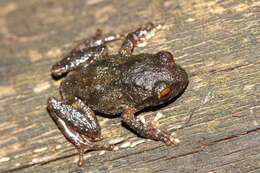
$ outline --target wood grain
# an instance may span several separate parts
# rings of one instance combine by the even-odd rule
[[[260,67],[260,3],[256,0],[191,0],[187,1],[169,0],[127,0],[123,1],[109,0],[70,1],[36,0],[1,0],[0,5],[0,153],[0,172],[88,172],[99,173],[140,172],[144,173],[159,172],[169,173],[176,172],[237,172],[246,172],[255,173],[260,171],[260,104],[259,99]],[[99,27],[106,33],[112,32],[116,33],[128,32],[149,21],[156,22],[165,22],[166,29],[162,31],[150,41],[146,48],[137,48],[135,53],[146,52],[154,53],[160,50],[167,50],[174,53],[176,62],[182,66],[188,71],[190,78],[190,83],[183,95],[174,102],[158,110],[147,112],[141,114],[147,121],[151,121],[156,116],[162,117],[158,120],[161,129],[167,129],[173,131],[173,136],[180,141],[180,145],[167,147],[163,143],[144,139],[139,137],[121,125],[120,117],[111,118],[99,117],[102,127],[103,143],[113,142],[117,143],[117,150],[109,152],[95,151],[87,153],[85,163],[82,168],[77,167],[77,152],[71,144],[67,142],[58,130],[46,111],[46,99],[53,95],[59,97],[58,88],[60,81],[54,81],[50,75],[50,66],[67,53],[80,40],[91,36]],[[184,124],[193,109],[194,113],[189,124]],[[114,53],[118,48],[117,44],[111,46]],[[184,125],[182,129],[175,129]]]

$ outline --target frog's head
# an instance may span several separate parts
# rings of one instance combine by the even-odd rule
[[[184,69],[179,66],[179,65],[175,64],[173,56],[170,52],[166,51],[162,51],[155,54],[153,59],[157,64],[156,66],[158,70],[156,76],[157,76],[154,80],[153,86],[152,89],[152,93],[153,97],[157,100],[157,103],[161,103],[174,97],[181,93],[184,90],[188,83],[188,76]]]
[[[126,86],[128,94],[137,102],[141,104],[142,103],[146,105],[157,105],[162,103],[176,96],[181,93],[188,83],[188,77],[186,72],[180,66],[176,65],[174,61],[173,56],[170,52],[162,51],[155,54],[143,54],[133,58],[126,66],[124,66],[125,71],[122,79],[124,86]]]

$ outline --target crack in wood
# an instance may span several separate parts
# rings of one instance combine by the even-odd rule
[[[255,65],[260,64],[260,63],[255,63],[257,64],[243,64],[232,67],[227,68],[218,70],[214,70],[216,69],[212,70],[208,71],[208,72],[213,74],[221,72],[228,72],[232,71],[236,69],[238,69],[242,67],[247,67],[251,65]]]
[[[164,156],[154,159],[149,160],[144,162],[144,163],[148,163],[160,160],[166,157]]]
[[[76,153],[74,154],[72,154],[56,158],[43,162],[42,162],[31,164],[24,165],[13,169],[6,170],[2,173],[9,173],[23,170],[24,169],[35,166],[40,165],[40,166],[48,164],[56,161],[61,160],[72,157],[78,154]]]
[[[113,161],[121,159],[126,157],[135,155],[139,154],[152,150],[162,147],[163,146],[159,146],[157,147],[152,148],[145,150],[144,150],[137,152],[122,156],[118,157],[117,157],[113,159],[107,160],[109,161]]]
[[[214,74],[221,72],[228,72],[232,71],[236,69],[239,69],[243,67],[247,67],[251,65],[259,65],[260,63],[256,63],[254,64],[250,63],[250,64],[237,65],[237,66],[226,68],[218,70],[214,70],[216,69],[207,71],[196,73],[197,72],[193,73],[190,73],[189,75],[190,77],[197,76],[197,75],[202,73],[205,74],[209,73]]]
[[[202,151],[203,150],[198,150],[194,151],[182,154],[170,157],[165,159],[166,160],[170,160],[178,158],[184,157],[198,153]]]
[[[248,173],[251,173],[253,170],[255,173],[256,170],[260,170],[260,167],[256,167],[256,168],[248,171]]]
[[[260,130],[260,126],[259,128],[257,128],[247,131],[243,133],[236,134],[223,138],[217,140],[204,144],[201,145],[205,146],[210,146],[220,142],[226,141],[231,139],[246,135],[250,133],[256,132],[256,131]]]
[[[241,152],[242,151],[243,151],[256,148],[260,147],[260,145],[256,145],[258,146],[244,148],[239,150],[234,151],[223,155],[224,156],[232,155],[232,154]]]
[[[224,167],[225,166],[229,165],[233,163],[236,163],[240,161],[244,161],[247,159],[243,158],[245,159],[239,159],[226,163],[220,165],[215,167],[215,168],[208,171],[215,171],[219,169]],[[259,168],[260,168],[260,167],[256,167]],[[252,170],[251,169],[251,171],[252,171]]]

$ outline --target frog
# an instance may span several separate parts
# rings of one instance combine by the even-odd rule
[[[61,99],[50,96],[47,101],[47,108],[51,117],[65,138],[77,148],[79,154],[78,165],[82,167],[84,153],[90,150],[113,150],[114,144],[96,144],[96,142],[102,140],[101,133],[101,128],[97,119],[96,114],[112,115],[119,115],[123,123],[135,132],[141,137],[157,141],[161,141],[167,145],[177,145],[170,132],[165,130],[161,130],[152,123],[145,123],[137,115],[144,109],[161,105],[170,101],[174,98],[183,93],[189,82],[187,73],[181,66],[177,65],[171,52],[163,50],[156,53],[147,53],[133,54],[135,47],[144,47],[149,39],[162,29],[163,24],[158,24],[148,23],[127,34],[109,34],[103,35],[99,29],[94,36],[81,42],[77,45],[65,56],[62,59],[52,66],[51,71],[53,78],[58,79],[64,77],[60,84],[59,88]],[[109,54],[107,43],[122,40],[121,46],[117,54]]]

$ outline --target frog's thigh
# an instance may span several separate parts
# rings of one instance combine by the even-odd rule
[[[104,56],[108,55],[108,50],[107,46],[103,44],[99,46],[86,48],[86,49],[82,51],[72,52],[61,60],[52,66],[51,73],[55,78],[58,78],[67,73],[76,69],[84,64],[84,65],[89,64],[94,61],[98,59],[100,59]]]
[[[59,120],[55,121],[57,118],[54,117],[58,117],[64,121],[71,131],[75,131],[81,135],[82,136],[88,137],[90,140],[95,141],[99,139],[101,134],[101,130],[95,115],[93,111],[81,101],[79,100],[75,101],[72,105],[67,104],[52,97],[48,99],[48,103],[47,104],[49,112],[50,110],[51,115],[56,123],[60,121]]]
[[[156,140],[161,141],[167,144],[167,145],[176,144],[172,139],[171,141],[170,133],[164,131],[158,130],[160,129],[155,128],[150,124],[145,124],[139,119],[137,119],[135,115],[134,116],[135,110],[131,108],[126,108],[122,113],[122,119],[126,124],[140,135],[146,138]]]
[[[76,130],[69,125],[66,124],[71,121],[70,118],[72,119],[75,118],[74,113],[69,119],[68,117],[64,119],[65,114],[70,113],[78,110],[69,111],[72,108],[70,108],[64,104],[58,101],[54,98],[49,98],[48,103],[48,108],[50,112],[50,114],[52,118],[62,133],[66,138],[69,142],[70,142],[78,149],[79,153],[79,159],[78,164],[80,167],[83,163],[83,155],[85,151],[92,150],[112,150],[114,146],[108,145],[95,145],[90,142],[94,138],[89,138],[88,136],[82,135],[79,131],[80,128]],[[80,107],[83,105],[79,105],[80,109],[85,109],[85,107]],[[89,110],[82,110],[82,112],[87,112]],[[82,119],[81,119],[83,123],[86,120]],[[79,125],[84,125],[84,123],[80,124],[76,124]],[[78,111],[78,114],[83,114],[79,112],[80,111]],[[78,121],[80,120],[76,120],[76,122]],[[99,134],[100,136],[100,131]]]
[[[112,34],[102,37],[100,32],[98,32],[93,38],[87,39],[80,43],[75,47],[72,50],[68,55],[58,62],[52,66],[52,71],[51,69],[52,76],[58,78],[67,73],[74,70],[83,64],[88,64],[96,60],[104,57],[108,55],[108,49],[106,45],[107,43],[119,40],[124,38],[125,37],[121,34]]]
[[[54,112],[54,111],[49,108],[48,109],[50,110],[50,114],[52,118],[58,127],[59,129],[66,138],[69,141],[75,146],[78,148],[82,147],[80,146],[83,145],[88,145],[88,141],[84,138],[76,131],[72,128],[71,128],[66,124],[64,120],[57,116]]]

